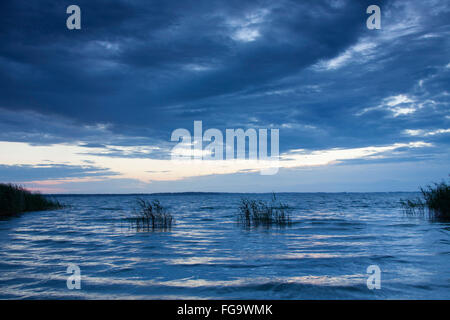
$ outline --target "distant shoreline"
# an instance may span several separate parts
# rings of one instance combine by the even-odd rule
[[[114,197],[115,196],[173,196],[184,195],[188,196],[203,195],[233,195],[237,194],[260,195],[270,195],[274,192],[162,192],[158,193],[125,193],[121,194],[119,193],[115,194],[107,193],[76,193],[72,194],[68,193],[52,194],[42,194],[48,196],[110,196]],[[351,191],[347,192],[276,192],[277,195],[282,194],[378,194],[405,193],[413,194],[416,193],[421,193],[418,191],[374,191],[364,192]]]

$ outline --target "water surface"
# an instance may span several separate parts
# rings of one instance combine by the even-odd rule
[[[337,194],[315,193],[285,193],[277,196],[293,207],[293,225],[285,228],[244,228],[235,221],[240,198],[269,199],[271,195],[211,194],[142,196],[148,199],[159,199],[175,216],[176,224],[170,231],[137,232],[126,219],[133,215],[136,196],[62,196],[57,199],[71,206],[62,210],[43,212],[33,212],[0,221],[0,299],[51,299],[81,298],[86,299],[300,299],[450,299],[450,224],[404,215],[399,206],[399,199],[415,197],[413,193],[341,193]],[[73,263],[81,267],[81,290],[69,290],[66,285],[68,265]],[[381,290],[368,290],[366,283],[368,276],[366,272],[368,265],[379,265],[381,272]]]

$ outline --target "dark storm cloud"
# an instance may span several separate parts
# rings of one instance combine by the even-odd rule
[[[203,120],[205,128],[271,127],[280,128],[281,151],[296,148],[321,149],[335,147],[352,147],[410,141],[419,139],[403,134],[404,130],[449,128],[449,96],[444,94],[449,86],[449,5],[432,1],[377,1],[383,12],[382,30],[367,30],[365,26],[367,1],[76,1],[82,11],[82,30],[70,31],[65,26],[67,1],[2,1],[0,5],[0,109],[7,110],[9,117],[1,119],[1,140],[37,143],[83,142],[87,148],[103,145],[160,145],[169,140],[171,131],[182,126],[192,131],[193,120]],[[414,101],[398,107],[415,108],[414,112],[396,116],[386,103],[387,97],[405,95]],[[39,121],[22,122],[23,110],[32,110]],[[424,142],[435,138],[438,144],[448,144],[448,135],[439,137],[420,137]],[[357,51],[354,46],[362,41],[376,47]],[[121,156],[120,151],[109,149],[107,156]],[[328,65],[331,59],[339,59]]]
[[[1,103],[4,108],[34,109],[43,112],[49,111],[88,121],[115,121],[122,120],[143,125],[146,118],[168,120],[175,115],[165,111],[167,106],[223,94],[229,94],[260,85],[296,72],[320,58],[333,56],[356,38],[364,20],[364,4],[347,4],[340,8],[335,8],[323,1],[297,2],[254,2],[166,1],[154,3],[147,1],[78,1],[82,11],[82,30],[69,32],[65,26],[67,1],[49,1],[29,2],[7,1],[2,3],[1,14],[2,69],[0,81],[5,90],[1,97]],[[262,38],[246,43],[233,40],[231,34],[247,23],[257,26]],[[266,22],[253,22],[247,17],[267,8],[272,10]],[[207,65],[212,70],[196,73],[182,68],[189,64]]]

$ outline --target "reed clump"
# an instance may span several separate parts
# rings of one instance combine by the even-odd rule
[[[38,193],[33,193],[20,186],[12,184],[6,184],[0,183],[0,217],[12,216],[13,215],[24,212],[50,210],[59,209],[63,207],[58,201],[49,199]]]
[[[288,205],[277,200],[274,193],[270,202],[260,200],[242,199],[239,208],[238,220],[239,222],[248,226],[260,226],[258,225],[269,226],[273,225],[282,226],[290,226],[292,223],[289,211],[292,209]]]
[[[420,188],[421,196],[414,200],[401,200],[400,202],[405,212],[412,215],[424,215],[428,214],[431,218],[443,220],[450,220],[450,185],[445,182],[435,183],[424,188]]]
[[[137,210],[136,215],[132,220],[134,221],[135,225],[138,230],[167,230],[171,228],[175,221],[173,217],[161,204],[159,200],[155,200],[149,201],[142,199],[137,199],[138,208],[138,212]]]

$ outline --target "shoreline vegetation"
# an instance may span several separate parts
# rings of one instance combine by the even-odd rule
[[[248,226],[264,226],[269,227],[274,225],[279,226],[288,226],[292,225],[290,213],[292,209],[289,205],[278,200],[274,193],[270,201],[254,200],[245,198],[241,200],[238,216],[238,223]],[[147,200],[139,198],[136,200],[138,208],[134,210],[134,217],[129,218],[129,220],[137,231],[169,231],[175,223],[175,219],[157,199],[153,200]]]
[[[238,222],[239,222],[247,226],[270,226],[274,225],[281,226],[288,226],[292,224],[291,218],[289,212],[292,208],[288,205],[277,200],[275,195],[273,192],[271,202],[259,200],[251,200],[246,198],[242,199],[239,207]]]
[[[138,231],[161,230],[170,230],[175,221],[173,217],[161,204],[159,200],[155,200],[149,201],[142,199],[137,199],[138,211],[135,211],[135,217],[131,218],[131,220],[135,226]]]
[[[12,184],[6,184],[0,183],[0,217],[8,217],[25,212],[53,210],[63,208],[63,205],[57,201],[49,199],[45,196],[39,193],[34,193],[24,188],[24,187]]]
[[[50,199],[39,193],[30,191],[21,186],[13,184],[0,183],[0,217],[9,217],[23,212],[53,210],[60,209],[64,207],[59,201]],[[238,216],[238,222],[250,226],[269,225],[287,226],[292,224],[290,213],[292,208],[288,205],[278,200],[273,192],[271,201],[254,200],[246,198],[241,199]],[[411,215],[426,215],[434,219],[450,220],[450,184],[443,182],[435,183],[424,188],[420,187],[421,196],[414,199],[401,199],[400,204],[406,214]],[[135,213],[135,217],[131,218],[138,230],[143,229],[170,229],[175,222],[174,218],[161,204],[159,200],[148,201],[140,198],[137,199],[138,209]],[[193,191],[185,194],[198,194]]]
[[[445,182],[435,183],[433,185],[429,185],[424,188],[421,187],[420,190],[422,197],[419,197],[413,200],[401,200],[400,203],[403,208],[405,213],[409,215],[419,215],[423,216],[426,215],[432,219],[445,220],[450,220],[450,185]]]

